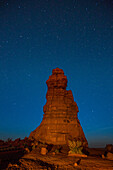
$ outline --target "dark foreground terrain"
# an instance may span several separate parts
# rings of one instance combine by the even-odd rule
[[[40,169],[51,170],[72,170],[76,169],[81,170],[99,170],[113,170],[113,160],[109,160],[105,157],[106,158],[102,158],[102,156],[105,152],[104,153],[104,149],[88,149],[87,153],[90,155],[85,158],[83,158],[72,156],[68,156],[67,154],[63,153],[57,153],[53,155],[53,153],[52,152],[48,153],[45,155],[41,155],[39,151],[40,150],[36,148],[29,153],[25,154],[24,151],[15,151],[1,152],[0,155],[0,161],[1,161],[0,165],[0,169],[22,169],[22,170],[26,169],[30,169],[34,170],[37,169],[42,170]]]
[[[85,170],[113,170],[113,146],[112,144],[106,145],[106,148],[85,148],[82,150],[84,154],[82,154],[82,156],[86,156],[82,158],[80,154],[72,156],[73,155],[69,156],[69,147],[66,145],[62,146],[54,145],[50,145],[43,143],[39,141],[32,141],[25,137],[22,141],[20,138],[19,138],[14,141],[10,140],[12,139],[7,139],[9,140],[5,142],[1,140],[0,141],[0,170],[18,170],[16,169],[25,170],[37,170],[43,170],[41,169],[48,170],[74,170],[72,169]]]

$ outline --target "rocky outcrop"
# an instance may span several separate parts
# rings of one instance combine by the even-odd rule
[[[111,144],[107,144],[105,148],[106,152],[110,152],[113,153],[113,145]]]
[[[113,153],[108,152],[106,156],[107,159],[112,160],[113,160]]]
[[[46,82],[48,87],[48,90],[46,96],[47,101],[44,107],[43,108],[44,114],[43,119],[39,127],[35,128],[37,129],[30,133],[30,139],[33,139],[48,143],[48,144],[61,145],[67,144],[69,139],[72,140],[79,140],[83,142],[86,147],[88,144],[81,126],[77,116],[78,111],[78,107],[76,103],[73,98],[72,92],[71,90],[67,91],[66,89],[67,85],[67,78],[64,74],[63,70],[58,68],[55,69],[53,69],[52,74]]]

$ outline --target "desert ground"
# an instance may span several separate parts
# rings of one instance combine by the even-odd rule
[[[85,152],[86,152],[87,157],[73,156],[69,156],[67,151],[65,147],[59,152],[55,152],[55,147],[52,147],[54,148],[48,150],[48,152],[44,155],[45,154],[41,154],[41,145],[38,146],[30,151],[23,148],[21,148],[17,150],[12,150],[10,149],[6,151],[0,151],[0,168],[1,170],[18,169],[33,169],[33,170],[37,169],[42,170],[42,169],[49,170],[72,170],[76,169],[81,170],[112,170],[113,168],[113,162],[112,158],[110,159],[106,156],[104,155],[107,153],[105,148],[87,148]]]

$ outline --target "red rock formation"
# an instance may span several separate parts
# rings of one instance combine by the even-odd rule
[[[53,68],[52,74],[47,81],[48,90],[46,96],[47,102],[44,107],[43,109],[44,111],[44,116],[42,121],[39,127],[37,127],[32,133],[31,131],[30,138],[32,138],[50,144],[60,145],[67,144],[68,140],[69,139],[74,140],[72,139],[80,140],[86,144],[84,145],[87,145],[87,141],[84,134],[81,126],[77,116],[78,110],[78,108],[76,102],[74,102],[73,96],[71,90],[67,91],[66,89],[67,85],[67,78],[64,74],[63,70],[58,68],[54,69]]]

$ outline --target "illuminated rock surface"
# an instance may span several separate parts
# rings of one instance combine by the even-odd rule
[[[77,104],[75,103],[73,97],[72,92],[71,90],[67,91],[66,89],[67,85],[67,78],[64,74],[63,70],[58,68],[54,69],[53,68],[52,74],[47,81],[48,90],[46,96],[47,101],[43,109],[44,111],[44,116],[42,121],[39,127],[38,127],[30,134],[30,138],[32,138],[39,141],[49,143],[47,144],[62,145],[67,144],[68,140],[68,139],[73,140],[73,139],[80,140],[85,143],[86,147],[87,145],[87,141],[77,116],[78,110]]]

